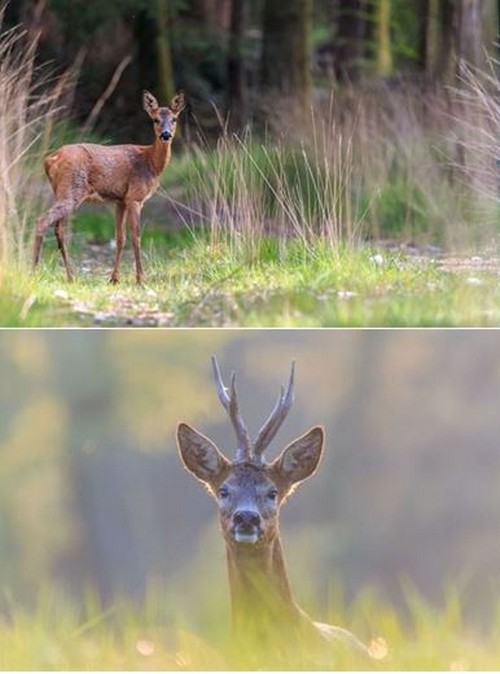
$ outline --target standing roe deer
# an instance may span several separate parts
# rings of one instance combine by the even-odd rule
[[[258,647],[259,653],[286,654],[290,648],[304,642],[314,653],[328,642],[347,645],[348,654],[382,657],[376,650],[367,648],[351,633],[345,629],[313,621],[296,603],[291,592],[281,545],[278,520],[280,507],[296,487],[315,472],[323,450],[324,430],[317,425],[288,445],[274,461],[266,463],[263,454],[282,424],[293,403],[294,367],[293,362],[287,388],[282,387],[277,403],[253,443],[241,416],[233,371],[228,392],[223,382],[217,360],[213,355],[212,364],[218,396],[230,418],[237,437],[236,457],[231,461],[222,454],[212,441],[185,423],[179,423],[177,430],[177,442],[181,458],[187,470],[205,485],[218,504],[220,526],[226,544],[231,602],[235,634],[240,650],[247,643]],[[330,645],[328,658],[333,655]]]
[[[119,283],[119,267],[126,238],[125,221],[129,223],[135,259],[137,283],[141,283],[144,277],[140,254],[140,215],[144,203],[158,188],[161,173],[169,162],[171,155],[171,142],[175,134],[177,118],[185,106],[185,98],[183,92],[176,93],[168,107],[160,107],[155,97],[147,91],[143,91],[143,107],[153,121],[156,138],[152,145],[145,146],[129,144],[109,146],[86,143],[65,145],[46,157],[44,163],[46,175],[51,183],[56,202],[37,220],[33,259],[35,268],[39,262],[44,233],[50,225],[54,225],[57,243],[63,259],[68,280],[72,281],[74,277],[64,241],[64,227],[69,215],[86,201],[109,201],[115,203],[116,249],[114,267],[110,279],[112,283]]]

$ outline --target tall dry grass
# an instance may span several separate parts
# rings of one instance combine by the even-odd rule
[[[467,66],[462,67],[461,86],[454,91],[458,109],[455,121],[461,127],[461,136],[458,140],[464,178],[473,188],[476,193],[487,199],[498,202],[500,198],[500,63],[490,59],[487,70],[481,70]]]
[[[281,243],[292,237],[308,245],[323,239],[335,250],[341,244],[354,245],[361,240],[393,239],[400,242],[433,243],[448,249],[464,248],[474,243],[487,241],[496,228],[497,201],[495,164],[499,142],[494,117],[500,117],[500,102],[491,86],[479,89],[476,81],[468,80],[458,89],[401,80],[396,83],[346,89],[317,102],[308,119],[298,124],[293,115],[286,116],[291,104],[273,105],[274,115],[264,139],[248,130],[239,136],[223,131],[215,149],[211,149],[202,141],[191,146],[180,180],[184,185],[184,198],[192,207],[191,225],[201,221],[209,226],[213,245],[223,240],[234,250],[257,251],[264,237],[271,237]]]
[[[16,28],[3,32],[0,18],[0,245],[0,260],[2,267],[23,265],[28,261],[34,220],[39,210],[43,187],[40,177],[43,156],[48,150],[54,123],[60,111],[61,96],[72,77],[69,73],[51,82],[47,69],[36,65],[38,38],[26,30]]]

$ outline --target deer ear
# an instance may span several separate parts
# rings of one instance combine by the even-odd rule
[[[177,428],[177,442],[180,455],[183,462],[188,471],[192,473],[197,479],[209,485],[221,478],[221,475],[229,465],[228,461],[217,448],[212,441],[185,423],[180,423]]]
[[[170,108],[174,114],[178,114],[185,108],[186,104],[186,99],[184,91],[178,91],[172,99],[170,104]]]
[[[278,480],[283,481],[291,486],[308,478],[314,473],[319,463],[322,454],[324,441],[324,432],[322,427],[317,426],[313,428],[287,446],[280,455],[271,465],[271,469],[275,474]]]
[[[145,90],[143,92],[143,107],[146,112],[151,116],[158,110],[159,106],[157,99],[149,91]]]

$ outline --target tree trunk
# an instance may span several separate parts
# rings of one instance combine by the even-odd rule
[[[456,56],[455,43],[457,12],[455,0],[422,0],[422,11],[420,17],[419,52],[419,63],[421,70],[429,80],[438,80],[451,83],[454,77]]]
[[[500,0],[498,0],[497,3],[497,37],[496,41],[497,45],[497,49],[499,53],[499,58],[500,56]]]
[[[303,111],[310,105],[311,93],[310,44],[312,17],[312,0],[265,0],[263,22],[263,48],[261,66],[261,79],[264,92],[280,96],[293,98]]]
[[[156,59],[156,42],[157,36],[156,21],[151,17],[150,13],[145,9],[137,12],[134,18],[133,28],[134,32],[134,40],[137,46],[137,57],[138,87],[141,89],[147,89],[155,92],[157,88],[157,70],[154,66]]]
[[[441,43],[440,23],[441,7],[441,0],[423,0],[422,7],[420,30],[419,63],[421,70],[429,79],[433,79],[436,75],[440,55]]]
[[[228,54],[227,70],[228,86],[228,96],[230,120],[230,125],[233,130],[241,129],[245,122],[246,117],[247,99],[246,80],[243,53],[243,45],[245,26],[246,0],[232,0],[232,5]]]
[[[98,587],[104,595],[110,588],[103,588],[101,580],[102,571],[95,555],[95,544],[87,516],[88,511],[87,492],[85,485],[85,458],[95,452],[104,453],[103,437],[106,443],[113,432],[115,417],[115,393],[113,357],[110,353],[108,336],[95,333],[91,335],[82,331],[76,331],[69,334],[62,332],[50,334],[47,343],[52,356],[55,388],[60,398],[66,401],[69,433],[67,439],[67,472],[72,488],[73,513],[80,533],[77,550],[73,551],[73,574]]]
[[[459,76],[465,64],[474,68],[479,68],[484,65],[483,36],[483,22],[482,18],[483,14],[484,4],[483,0],[455,0],[456,21],[455,26],[455,40],[457,63],[457,73]]]
[[[455,65],[455,49],[454,45],[455,41],[456,11],[455,0],[440,0],[440,11],[439,15],[440,33],[438,53],[436,57],[436,76],[444,82],[450,82],[454,79]]]
[[[174,93],[174,84],[169,33],[169,21],[167,4],[168,0],[156,0],[156,9],[155,16],[157,32],[156,39],[157,62],[158,74],[158,94],[163,105],[170,101]]]
[[[499,16],[499,8],[500,2],[488,0],[484,4],[482,12],[482,33],[483,47],[486,55],[489,60],[493,59],[496,61],[498,57],[498,44],[499,32],[498,28]]]
[[[375,60],[376,64],[376,72],[382,76],[388,76],[392,73],[393,65],[391,38],[390,30],[391,26],[391,0],[378,0],[376,4],[375,21],[376,45],[376,56]]]
[[[364,53],[364,43],[366,23],[365,19],[366,5],[366,0],[341,0],[338,12],[338,28],[335,47],[335,67],[336,75],[339,81],[355,81],[359,79]]]

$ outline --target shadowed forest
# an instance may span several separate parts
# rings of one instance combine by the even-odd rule
[[[326,452],[317,474],[282,508],[282,533],[292,584],[299,601],[313,615],[353,629],[364,639],[381,635],[389,645],[390,658],[383,666],[398,669],[494,668],[498,666],[499,552],[498,546],[500,461],[498,457],[500,364],[497,335],[491,332],[273,332],[69,333],[49,332],[0,334],[1,411],[0,604],[0,660],[5,668],[136,668],[225,668],[219,650],[229,635],[229,603],[223,542],[217,529],[214,504],[182,467],[174,443],[175,424],[185,420],[213,439],[230,456],[235,443],[232,430],[217,398],[210,371],[209,354],[217,353],[224,373],[237,369],[242,410],[251,434],[255,434],[273,405],[293,357],[297,359],[296,402],[269,455],[315,424],[325,424]],[[38,635],[29,648],[24,638],[26,628]]]
[[[179,2],[128,0],[113,3],[12,0],[1,3],[0,54],[0,176],[0,321],[2,325],[215,326],[498,325],[498,168],[499,108],[497,64],[498,3],[491,0],[313,0],[259,0],[192,0]],[[88,205],[75,212],[68,225],[71,255],[76,264],[77,282],[66,284],[53,233],[47,232],[42,267],[31,277],[34,222],[51,200],[42,167],[42,156],[64,143],[88,141],[102,143],[150,143],[154,132],[140,102],[143,88],[153,91],[162,104],[169,104],[175,91],[184,90],[188,101],[160,187],[142,213],[142,244],[146,276],[145,287],[134,287],[129,250],[125,256],[123,284],[112,293],[107,283],[116,248],[110,208]]]

